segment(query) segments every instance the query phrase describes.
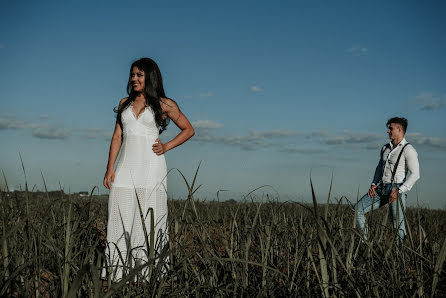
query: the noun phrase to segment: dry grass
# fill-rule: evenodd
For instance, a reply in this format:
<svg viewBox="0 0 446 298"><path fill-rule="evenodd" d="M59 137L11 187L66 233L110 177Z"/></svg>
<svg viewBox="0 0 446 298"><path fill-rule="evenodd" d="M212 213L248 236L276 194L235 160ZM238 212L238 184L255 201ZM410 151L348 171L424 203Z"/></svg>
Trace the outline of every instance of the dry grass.
<svg viewBox="0 0 446 298"><path fill-rule="evenodd" d="M159 252L152 250L153 261L141 266L151 268L145 282L131 283L135 275L141 274L141 267L131 270L127 278L116 284L109 284L104 294L99 274L104 262L107 199L96 197L80 198L62 193L34 192L1 192L1 246L2 260L0 268L0 296L46 297L157 296L208 296L217 297L254 295L283 297L302 296L446 296L446 275L444 263L446 255L446 211L408 208L409 234L402 249L397 248L393 231L384 208L374 211L370 221L370 239L364 243L355 229L351 207L345 201L327 205L304 205L290 202L284 203L278 202L268 195L257 197L251 194L242 202L200 202L194 199L195 180L187 184L188 199L183 201L169 200L169 245ZM163 273L162 266L167 264L168 272ZM149 237L149 247L156 240Z"/></svg>

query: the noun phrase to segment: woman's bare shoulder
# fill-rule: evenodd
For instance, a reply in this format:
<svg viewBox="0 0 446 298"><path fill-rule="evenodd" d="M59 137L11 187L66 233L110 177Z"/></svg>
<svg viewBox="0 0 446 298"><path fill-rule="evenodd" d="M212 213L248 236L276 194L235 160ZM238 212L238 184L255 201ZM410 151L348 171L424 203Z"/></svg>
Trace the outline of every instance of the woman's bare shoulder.
<svg viewBox="0 0 446 298"><path fill-rule="evenodd" d="M127 97L123 98L122 98L119 103L119 108L123 103L124 105L124 102L129 98Z"/></svg>
<svg viewBox="0 0 446 298"><path fill-rule="evenodd" d="M160 104L162 108L164 111L168 111L174 109L178 109L178 105L177 104L173 99L167 98L160 98Z"/></svg>

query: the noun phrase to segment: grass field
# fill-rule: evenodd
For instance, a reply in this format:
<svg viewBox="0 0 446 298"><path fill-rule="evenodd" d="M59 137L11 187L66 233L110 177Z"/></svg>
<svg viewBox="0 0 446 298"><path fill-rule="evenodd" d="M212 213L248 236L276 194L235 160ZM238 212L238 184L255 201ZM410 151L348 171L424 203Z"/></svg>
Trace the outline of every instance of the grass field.
<svg viewBox="0 0 446 298"><path fill-rule="evenodd" d="M361 237L354 227L353 215L350 204L330 198L331 204L317 205L315 199L313 204L307 205L291 202L277 202L274 196L249 194L240 202L201 202L194 197L195 183L188 183L186 191L190 194L186 200L169 200L169 245L159 252L153 250L153 238L148 245L154 260L133 270L120 283L103 285L98 272L104 264L105 234L107 206L107 197L95 196L81 198L61 192L1 191L1 235L0 296L13 297L159 297L205 296L217 297L254 295L264 297L325 296L361 297L366 296L446 296L446 273L444 263L446 255L446 211L415 208L407 208L408 235L401 250L397 248L393 230L385 208L374 211L369 219L370 239L361 243ZM148 274L136 283L129 282L145 268ZM163 273L163 265L167 265L167 271Z"/></svg>

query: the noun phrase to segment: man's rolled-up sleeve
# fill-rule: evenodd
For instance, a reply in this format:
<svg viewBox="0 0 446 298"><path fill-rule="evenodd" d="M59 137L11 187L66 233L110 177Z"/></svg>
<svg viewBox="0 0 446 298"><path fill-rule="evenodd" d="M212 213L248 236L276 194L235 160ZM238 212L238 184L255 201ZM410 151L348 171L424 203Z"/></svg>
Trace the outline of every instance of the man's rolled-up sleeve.
<svg viewBox="0 0 446 298"><path fill-rule="evenodd" d="M404 153L407 168L410 173L409 177L407 179L399 188L399 192L402 193L410 190L418 179L420 178L418 155L415 149L410 145L409 145L407 149Z"/></svg>

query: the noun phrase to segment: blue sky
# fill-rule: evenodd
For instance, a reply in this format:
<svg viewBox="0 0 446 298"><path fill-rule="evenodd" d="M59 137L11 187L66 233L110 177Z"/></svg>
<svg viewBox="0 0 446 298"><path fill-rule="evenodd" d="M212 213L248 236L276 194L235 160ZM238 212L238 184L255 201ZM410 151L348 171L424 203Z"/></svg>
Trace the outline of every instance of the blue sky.
<svg viewBox="0 0 446 298"><path fill-rule="evenodd" d="M446 4L442 1L170 1L134 1L130 3L107 1L46 2L42 1L2 1L0 5L0 134L1 141L0 166L12 187L17 188L24 182L19 157L22 153L30 185L42 188L41 169L50 188L58 190L60 184L68 191L90 190L96 184L105 193L102 181L108 156L109 143L115 119L112 109L124 97L129 68L134 60L147 56L156 60L162 72L167 96L176 100L198 131L191 141L166 154L168 168L178 168L188 177L192 176L198 164L202 162L198 178L202 186L199 195L202 199L214 199L217 191L224 189L220 199L239 198L258 186L271 185L260 192L278 193L283 200L308 200L310 195L309 178L311 174L320 201L326 199L332 171L334 175L333 194L355 200L357 191L367 192L379 155L379 149L387 140L385 124L389 117L403 116L409 119L407 140L413 144L419 153L421 176L417 186L420 205L444 209L445 191L441 184L446 176ZM184 198L187 191L175 169L169 175L169 193L176 198ZM162 138L166 142L178 132L172 123ZM415 189L410 192L409 203L416 204Z"/></svg>

